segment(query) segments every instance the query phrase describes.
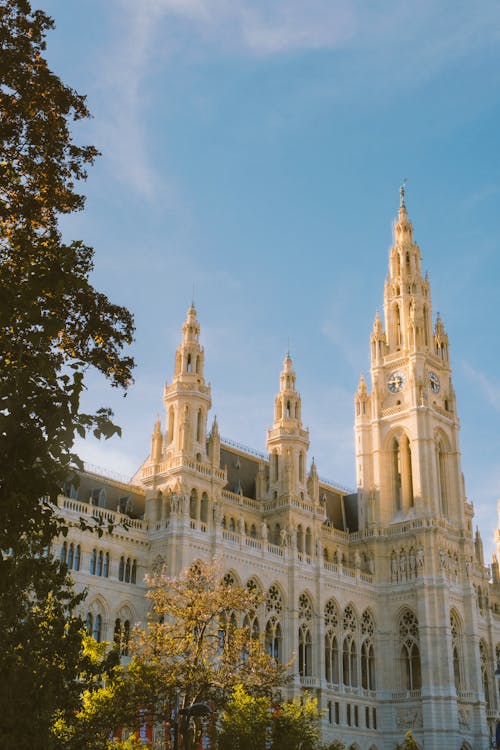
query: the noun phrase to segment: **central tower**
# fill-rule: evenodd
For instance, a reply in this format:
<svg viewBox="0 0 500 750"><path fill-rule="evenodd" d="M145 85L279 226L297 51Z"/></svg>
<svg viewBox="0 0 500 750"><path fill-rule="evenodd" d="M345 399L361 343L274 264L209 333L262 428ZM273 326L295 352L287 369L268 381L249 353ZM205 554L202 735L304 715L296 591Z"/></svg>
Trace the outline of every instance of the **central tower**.
<svg viewBox="0 0 500 750"><path fill-rule="evenodd" d="M362 376L355 398L355 426L360 529L391 524L412 517L443 517L459 529L465 527L465 499L461 476L458 433L459 427L449 361L448 338L439 314L433 327L430 285L427 275L422 275L420 250L413 238L413 228L406 209L404 188L401 188L400 207L393 228L394 241L389 254L389 270L384 289L384 325L377 312L371 336L371 393Z"/></svg>

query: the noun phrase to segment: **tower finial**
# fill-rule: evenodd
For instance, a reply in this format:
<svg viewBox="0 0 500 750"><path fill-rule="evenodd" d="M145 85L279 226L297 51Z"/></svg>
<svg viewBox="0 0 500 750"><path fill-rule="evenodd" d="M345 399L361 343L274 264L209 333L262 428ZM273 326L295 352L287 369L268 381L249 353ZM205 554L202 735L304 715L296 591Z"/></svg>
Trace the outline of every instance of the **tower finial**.
<svg viewBox="0 0 500 750"><path fill-rule="evenodd" d="M405 191L407 180L407 178L404 178L402 184L400 188L400 208L406 208L405 201Z"/></svg>

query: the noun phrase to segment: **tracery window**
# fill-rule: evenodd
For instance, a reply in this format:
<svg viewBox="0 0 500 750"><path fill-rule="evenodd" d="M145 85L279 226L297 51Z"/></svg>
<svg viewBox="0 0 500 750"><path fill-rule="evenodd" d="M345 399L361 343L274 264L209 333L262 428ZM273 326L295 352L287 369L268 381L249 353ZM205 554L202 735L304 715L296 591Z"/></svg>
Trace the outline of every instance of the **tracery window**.
<svg viewBox="0 0 500 750"><path fill-rule="evenodd" d="M358 653L357 634L358 630L357 623L357 619L352 605L347 605L344 610L342 620L343 639L342 644L342 681L345 686L354 687L358 687Z"/></svg>
<svg viewBox="0 0 500 750"><path fill-rule="evenodd" d="M373 638L375 629L372 615L369 610L365 610L361 618L361 636L362 640L361 651L361 684L364 689L375 690L375 662Z"/></svg>
<svg viewBox="0 0 500 750"><path fill-rule="evenodd" d="M298 653L299 659L299 674L302 676L310 676L312 673L312 638L310 628L313 616L313 612L311 600L307 594L303 593L299 596L299 631L298 635L299 649Z"/></svg>
<svg viewBox="0 0 500 750"><path fill-rule="evenodd" d="M325 629L324 650L325 672L325 678L329 683L338 684L339 680L339 664L338 641L338 631L339 619L337 606L332 598L326 603L324 611Z"/></svg>
<svg viewBox="0 0 500 750"><path fill-rule="evenodd" d="M419 628L417 618L413 612L408 609L402 613L399 622L400 662L400 676L403 689L410 690L417 690L421 689L421 668L419 644Z"/></svg>
<svg viewBox="0 0 500 750"><path fill-rule="evenodd" d="M265 650L274 658L277 663L282 664L282 634L281 619L283 608L283 603L280 591L276 585L272 585L269 589L266 597L265 606L265 615L267 620L265 631Z"/></svg>

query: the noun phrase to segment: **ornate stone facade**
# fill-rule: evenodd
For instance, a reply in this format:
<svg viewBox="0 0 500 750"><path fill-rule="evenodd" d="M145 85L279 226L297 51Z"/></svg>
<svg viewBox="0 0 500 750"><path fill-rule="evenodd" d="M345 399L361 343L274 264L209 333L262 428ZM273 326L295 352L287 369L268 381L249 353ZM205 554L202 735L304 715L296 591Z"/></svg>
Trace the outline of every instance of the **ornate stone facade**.
<svg viewBox="0 0 500 750"><path fill-rule="evenodd" d="M265 456L221 439L216 420L206 435L212 393L204 378L204 356L196 310L190 306L176 353L173 379L164 388L165 421L154 424L150 453L129 484L89 471L83 475L78 490L68 487L59 502L69 520L96 514L116 525L113 532L100 538L74 529L60 547L79 585L89 588L85 612L89 629L100 639L119 639L126 656L129 627L146 616L144 574L161 569L174 576L197 559L216 556L234 581L262 590L264 602L249 624L277 660L295 658L292 694L307 689L317 695L324 714L322 725L325 740L337 737L364 750L393 748L409 728L425 750L486 749L498 713L499 697L494 671L500 652L500 596L498 563L485 567L480 536L472 531L473 508L466 498L460 464L459 427L446 332L439 316L433 326L430 284L423 272L402 192L384 294L384 323L377 314L371 336L371 390L362 377L354 399L357 493L320 481L314 461L308 465L309 434L301 422L301 400L290 355L284 359Z"/></svg>

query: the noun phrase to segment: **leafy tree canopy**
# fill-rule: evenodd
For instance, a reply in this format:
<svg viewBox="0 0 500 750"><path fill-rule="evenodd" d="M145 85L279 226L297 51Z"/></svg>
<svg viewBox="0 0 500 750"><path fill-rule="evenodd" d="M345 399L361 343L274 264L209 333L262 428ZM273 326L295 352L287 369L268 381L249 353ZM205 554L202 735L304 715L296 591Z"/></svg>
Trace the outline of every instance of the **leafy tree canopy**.
<svg viewBox="0 0 500 750"><path fill-rule="evenodd" d="M126 388L131 379L132 358L122 355L122 348L133 340L133 320L128 310L112 303L92 286L93 250L79 241L64 243L58 224L60 215L83 209L84 197L76 190L98 153L94 147L76 145L70 131L71 123L89 116L84 97L65 85L49 68L44 56L46 34L54 24L44 12L32 9L28 0L2 0L0 7L0 465L0 550L16 549L21 534L38 531L48 543L55 530L52 506L39 501L43 497L54 501L76 458L71 451L76 432L82 436L90 429L98 436L108 436L116 431L110 410L103 408L93 415L80 412L80 399L89 367L101 372L111 385Z"/></svg>

